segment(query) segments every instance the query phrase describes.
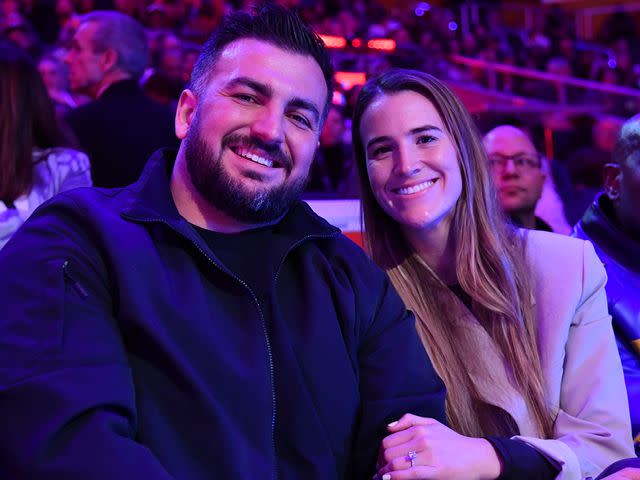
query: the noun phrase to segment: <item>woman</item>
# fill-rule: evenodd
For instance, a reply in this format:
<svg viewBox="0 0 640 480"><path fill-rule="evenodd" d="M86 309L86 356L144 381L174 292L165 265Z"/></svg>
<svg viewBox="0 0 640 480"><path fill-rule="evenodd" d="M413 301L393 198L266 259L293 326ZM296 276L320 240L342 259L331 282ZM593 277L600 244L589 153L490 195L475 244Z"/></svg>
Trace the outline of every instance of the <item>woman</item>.
<svg viewBox="0 0 640 480"><path fill-rule="evenodd" d="M366 83L354 109L353 139L360 180L366 243L375 261L385 268L408 307L415 312L417 329L425 347L447 387L447 416L451 429L432 420L407 415L389 426L390 435L383 442L379 473L384 479L427 478L477 479L482 478L552 478L573 479L594 476L613 461L633 455L628 410L621 369L606 308L605 273L590 243L547 233L519 231L507 225L498 208L486 164L486 157L470 116L453 93L435 78L417 71L394 70Z"/></svg>
<svg viewBox="0 0 640 480"><path fill-rule="evenodd" d="M76 101L68 90L68 76L65 65L52 53L43 56L39 59L37 67L50 98L54 106L54 110L58 118L62 118L67 113L78 106Z"/></svg>
<svg viewBox="0 0 640 480"><path fill-rule="evenodd" d="M91 184L89 162L87 156L77 151L60 147L62 141L52 104L35 65L26 53L10 43L0 43L0 130L0 248L2 248L17 229L39 205L57 193L67 189Z"/></svg>

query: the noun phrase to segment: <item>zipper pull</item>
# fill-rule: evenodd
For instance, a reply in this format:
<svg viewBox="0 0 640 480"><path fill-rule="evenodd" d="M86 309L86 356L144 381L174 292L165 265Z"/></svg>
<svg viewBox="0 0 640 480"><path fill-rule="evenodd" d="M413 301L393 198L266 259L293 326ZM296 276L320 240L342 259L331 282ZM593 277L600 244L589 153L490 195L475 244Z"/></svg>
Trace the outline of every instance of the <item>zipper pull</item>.
<svg viewBox="0 0 640 480"><path fill-rule="evenodd" d="M62 267L64 277L71 285L81 297L81 298L85 299L89 297L89 295L85 288L70 275L68 267L69 267L69 261L65 260Z"/></svg>

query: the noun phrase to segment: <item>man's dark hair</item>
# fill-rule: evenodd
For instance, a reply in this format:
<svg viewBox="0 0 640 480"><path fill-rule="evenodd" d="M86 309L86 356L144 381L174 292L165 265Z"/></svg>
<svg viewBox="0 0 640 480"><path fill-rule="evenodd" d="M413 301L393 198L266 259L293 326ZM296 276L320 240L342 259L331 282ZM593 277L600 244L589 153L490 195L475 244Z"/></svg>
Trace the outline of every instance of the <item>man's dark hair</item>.
<svg viewBox="0 0 640 480"><path fill-rule="evenodd" d="M212 34L203 46L192 73L190 88L199 96L206 90L209 76L214 70L215 64L225 47L234 41L246 38L257 39L294 53L311 56L318 64L322 70L327 87L327 99L322 118L325 118L331 103L333 88L333 68L331 60L322 40L312 29L301 20L298 14L273 4L266 4L256 8L253 14L242 12L236 12L226 17L221 24Z"/></svg>
<svg viewBox="0 0 640 480"><path fill-rule="evenodd" d="M624 164L630 156L640 151L640 115L635 115L635 116L627 120L622 127L619 133L612 155L613 163L620 165Z"/></svg>

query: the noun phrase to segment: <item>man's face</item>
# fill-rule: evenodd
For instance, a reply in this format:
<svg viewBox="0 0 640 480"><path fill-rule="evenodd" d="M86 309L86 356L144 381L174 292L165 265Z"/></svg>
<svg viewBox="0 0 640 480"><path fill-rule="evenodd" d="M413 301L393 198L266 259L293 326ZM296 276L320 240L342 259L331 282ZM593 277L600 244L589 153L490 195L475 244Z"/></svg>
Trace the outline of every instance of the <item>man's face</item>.
<svg viewBox="0 0 640 480"><path fill-rule="evenodd" d="M200 194L213 205L235 219L247 223L262 223L276 220L299 197L305 186L310 166L318 143L322 120L321 116L327 97L327 88L321 68L312 57L289 52L268 43L253 39L242 39L231 43L222 52L209 78L205 91L200 93L194 115L185 124L187 131L177 135L185 140L185 158L191 181ZM188 108L188 95L184 92L179 105L177 119L181 114L181 109Z"/></svg>
<svg viewBox="0 0 640 480"><path fill-rule="evenodd" d="M93 22L88 22L80 25L73 38L69 52L65 58L65 62L68 66L69 70L69 79L70 89L75 92L79 92L88 94L94 97L105 74L103 68L103 53L95 53L93 47L93 38L98 26Z"/></svg>
<svg viewBox="0 0 640 480"><path fill-rule="evenodd" d="M542 172L540 159L534 147L528 138L518 129L511 127L498 127L485 137L484 143L489 161L490 170L496 186L500 203L506 214L530 213L534 211L542 192L545 176Z"/></svg>
<svg viewBox="0 0 640 480"><path fill-rule="evenodd" d="M335 108L331 108L328 113L325 123L320 136L321 145L326 146L330 146L338 144L342 142L342 140L345 128L342 114Z"/></svg>

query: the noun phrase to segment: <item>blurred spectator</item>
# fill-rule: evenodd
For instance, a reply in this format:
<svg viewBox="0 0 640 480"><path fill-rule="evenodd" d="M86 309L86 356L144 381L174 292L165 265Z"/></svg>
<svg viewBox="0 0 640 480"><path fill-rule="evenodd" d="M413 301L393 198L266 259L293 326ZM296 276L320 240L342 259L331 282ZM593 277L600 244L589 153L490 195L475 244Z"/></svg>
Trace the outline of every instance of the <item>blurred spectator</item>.
<svg viewBox="0 0 640 480"><path fill-rule="evenodd" d="M490 168L497 190L500 203L504 211L516 225L524 228L551 231L551 227L541 219L535 215L536 204L540 198L546 175L542 170L541 158L530 139L521 129L508 125L501 125L488 132L483 141L486 150Z"/></svg>
<svg viewBox="0 0 640 480"><path fill-rule="evenodd" d="M569 221L574 225L581 217L584 212L592 202L595 195L602 188L602 172L605 164L610 162L617 136L623 123L623 119L609 115L604 115L597 118L593 124L591 137L592 141L591 145L586 138L583 142L584 146L577 149L565 162L574 188L570 198L566 198L566 211Z"/></svg>
<svg viewBox="0 0 640 480"><path fill-rule="evenodd" d="M604 192L597 195L595 200L575 227L574 233L577 237L590 240L594 244L596 251L606 268L608 279L606 286L608 301L622 361L631 412L633 433L636 438L636 453L640 453L640 246L640 115L627 121L622 128L613 152L613 162L604 166Z"/></svg>
<svg viewBox="0 0 640 480"><path fill-rule="evenodd" d="M37 207L57 193L74 187L90 185L89 161L83 153L60 146L65 143L57 124L53 107L34 63L26 53L10 43L0 41L0 96L3 100L0 104L0 249Z"/></svg>
<svg viewBox="0 0 640 480"><path fill-rule="evenodd" d="M49 95L54 105L55 110L58 117L62 117L72 109L77 107L77 102L69 92L67 68L62 61L52 54L48 54L40 58L38 65L38 70Z"/></svg>
<svg viewBox="0 0 640 480"><path fill-rule="evenodd" d="M144 4L144 0L114 0L114 5L116 10L133 18L139 21L143 19Z"/></svg>
<svg viewBox="0 0 640 480"><path fill-rule="evenodd" d="M94 185L102 187L119 187L127 185L137 180L147 158L157 149L163 147L178 147L178 142L174 132L174 112L169 108L152 101L142 92L137 82L148 64L149 56L143 29L135 20L118 12L95 12L85 16L73 39L71 49L66 59L70 72L71 90L85 92L95 100L70 112L66 117L81 145L87 152L91 161Z"/></svg>
<svg viewBox="0 0 640 480"><path fill-rule="evenodd" d="M182 31L183 38L193 42L201 44L217 26L220 22L224 13L226 3L222 0L198 0L197 7L186 21Z"/></svg>
<svg viewBox="0 0 640 480"><path fill-rule="evenodd" d="M182 69L182 82L187 85L190 80L192 71L200 52L200 48L193 44L185 44L183 52Z"/></svg>
<svg viewBox="0 0 640 480"><path fill-rule="evenodd" d="M333 105L330 109L320 136L320 144L312 168L306 191L332 193L342 197L357 197L357 181L350 142L346 141L346 137L350 137L350 131L346 128L344 113L341 107Z"/></svg>
<svg viewBox="0 0 640 480"><path fill-rule="evenodd" d="M7 18L4 26L3 33L6 38L30 54L32 58L37 58L40 54L42 48L38 37L31 25L21 14L16 13Z"/></svg>

